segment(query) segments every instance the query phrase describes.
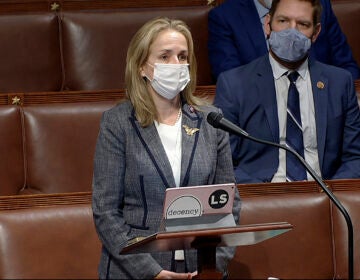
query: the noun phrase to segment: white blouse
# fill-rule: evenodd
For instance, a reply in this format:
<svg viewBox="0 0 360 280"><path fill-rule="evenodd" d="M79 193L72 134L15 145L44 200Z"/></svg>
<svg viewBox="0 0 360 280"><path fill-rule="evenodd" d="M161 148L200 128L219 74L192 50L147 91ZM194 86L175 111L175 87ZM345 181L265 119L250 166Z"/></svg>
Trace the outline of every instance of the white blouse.
<svg viewBox="0 0 360 280"><path fill-rule="evenodd" d="M155 125L166 153L171 166L176 186L176 188L180 186L181 162L181 140L182 138L181 131L182 113L174 125L169 125L160 123L155 120Z"/></svg>

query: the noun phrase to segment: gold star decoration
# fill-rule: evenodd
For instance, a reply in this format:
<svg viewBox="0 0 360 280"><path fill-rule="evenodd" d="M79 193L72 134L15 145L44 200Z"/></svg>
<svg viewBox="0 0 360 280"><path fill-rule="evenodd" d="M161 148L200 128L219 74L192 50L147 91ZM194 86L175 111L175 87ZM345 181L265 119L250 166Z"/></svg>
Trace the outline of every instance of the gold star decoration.
<svg viewBox="0 0 360 280"><path fill-rule="evenodd" d="M198 131L200 130L197 128L191 128L186 125L183 125L183 127L187 135L192 136Z"/></svg>
<svg viewBox="0 0 360 280"><path fill-rule="evenodd" d="M53 2L50 7L51 7L51 11L58 11L60 7L60 6L57 2Z"/></svg>
<svg viewBox="0 0 360 280"><path fill-rule="evenodd" d="M12 99L12 104L15 105L20 105L21 103L21 98L17 97L19 96L14 96Z"/></svg>

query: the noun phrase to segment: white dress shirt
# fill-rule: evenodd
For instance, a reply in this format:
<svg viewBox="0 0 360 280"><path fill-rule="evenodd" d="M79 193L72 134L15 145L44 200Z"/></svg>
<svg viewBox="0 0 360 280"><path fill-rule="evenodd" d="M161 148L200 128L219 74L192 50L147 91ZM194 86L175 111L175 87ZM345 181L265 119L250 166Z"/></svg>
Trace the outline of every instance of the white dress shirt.
<svg viewBox="0 0 360 280"><path fill-rule="evenodd" d="M299 99L303 132L304 152L305 161L312 167L317 174L321 177L321 173L319 163L317 144L316 128L315 113L313 95L310 74L308 67L308 59L297 70L299 77L296 83L296 86L299 92ZM286 134L287 106L288 89L290 82L285 73L290 70L281 65L269 54L270 62L273 72L275 83L276 94L279 124L279 136L281 144L285 144ZM272 182L282 182L286 181L286 151L280 148L279 153L279 167L272 180ZM309 173L307 173L308 180L314 180Z"/></svg>

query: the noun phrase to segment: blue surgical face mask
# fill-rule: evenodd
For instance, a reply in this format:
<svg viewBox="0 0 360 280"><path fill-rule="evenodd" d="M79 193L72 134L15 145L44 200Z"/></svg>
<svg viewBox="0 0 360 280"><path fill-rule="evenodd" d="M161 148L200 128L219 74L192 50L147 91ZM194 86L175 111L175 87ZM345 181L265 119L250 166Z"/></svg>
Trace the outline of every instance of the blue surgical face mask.
<svg viewBox="0 0 360 280"><path fill-rule="evenodd" d="M276 32L274 31L271 32L268 42L271 49L276 56L283 60L287 62L296 62L302 59L308 55L311 45L311 40L302 33L296 29L292 28Z"/></svg>

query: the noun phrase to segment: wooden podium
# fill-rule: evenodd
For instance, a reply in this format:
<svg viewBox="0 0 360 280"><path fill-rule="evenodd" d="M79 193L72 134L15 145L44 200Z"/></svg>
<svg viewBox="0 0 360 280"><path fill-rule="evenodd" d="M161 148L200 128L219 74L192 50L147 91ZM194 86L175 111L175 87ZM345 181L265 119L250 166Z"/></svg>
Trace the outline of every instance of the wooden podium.
<svg viewBox="0 0 360 280"><path fill-rule="evenodd" d="M195 279L222 279L222 274L216 270L216 247L232 247L255 244L274 237L286 232L294 228L291 224L284 222L280 223L272 223L248 225L210 229L189 230L168 232L160 232L141 239L125 247L119 254L125 254L142 253L160 251L168 251L184 249L196 249L198 253L198 275Z"/></svg>

